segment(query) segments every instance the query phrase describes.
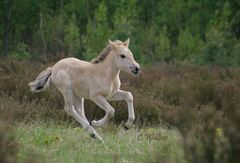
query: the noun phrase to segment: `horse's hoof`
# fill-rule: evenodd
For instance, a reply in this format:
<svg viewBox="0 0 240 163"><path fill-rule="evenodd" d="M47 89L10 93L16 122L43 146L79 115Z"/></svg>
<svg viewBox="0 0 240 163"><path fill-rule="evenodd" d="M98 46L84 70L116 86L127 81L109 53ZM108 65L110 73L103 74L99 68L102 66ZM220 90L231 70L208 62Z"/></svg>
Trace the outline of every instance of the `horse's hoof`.
<svg viewBox="0 0 240 163"><path fill-rule="evenodd" d="M123 123L122 127L126 132L129 128L124 124Z"/></svg>
<svg viewBox="0 0 240 163"><path fill-rule="evenodd" d="M104 143L103 139L99 136L94 134L90 134L89 136L94 139L96 139L102 143Z"/></svg>
<svg viewBox="0 0 240 163"><path fill-rule="evenodd" d="M90 122L90 125L94 127L98 127L97 123L98 122L94 120Z"/></svg>
<svg viewBox="0 0 240 163"><path fill-rule="evenodd" d="M94 139L96 139L96 135L94 134L90 134L89 136Z"/></svg>

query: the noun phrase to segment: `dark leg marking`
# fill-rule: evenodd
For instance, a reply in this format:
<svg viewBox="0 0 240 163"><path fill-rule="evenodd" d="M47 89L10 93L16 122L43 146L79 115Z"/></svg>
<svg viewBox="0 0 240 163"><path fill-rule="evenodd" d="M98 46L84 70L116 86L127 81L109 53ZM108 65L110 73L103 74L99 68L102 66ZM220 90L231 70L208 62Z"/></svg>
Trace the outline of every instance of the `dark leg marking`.
<svg viewBox="0 0 240 163"><path fill-rule="evenodd" d="M124 124L123 123L122 127L126 132L129 128Z"/></svg>

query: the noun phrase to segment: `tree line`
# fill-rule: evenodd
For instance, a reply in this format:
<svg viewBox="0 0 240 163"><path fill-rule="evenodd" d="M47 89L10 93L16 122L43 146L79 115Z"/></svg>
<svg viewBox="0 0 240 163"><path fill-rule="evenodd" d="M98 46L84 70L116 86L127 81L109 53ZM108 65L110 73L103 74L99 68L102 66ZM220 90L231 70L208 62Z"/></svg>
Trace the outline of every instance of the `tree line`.
<svg viewBox="0 0 240 163"><path fill-rule="evenodd" d="M237 0L217 0L219 1L205 0L198 1L192 0L121 0L117 1L107 0L22 0L2 0L0 3L0 57L13 57L18 59L35 58L41 58L46 59L51 58L73 56L83 59L88 60L97 55L106 45L109 38L113 40L118 39L125 40L129 37L131 41L130 45L133 52L138 61L145 63L184 61L201 64L210 64L228 66L240 66L240 2Z"/></svg>

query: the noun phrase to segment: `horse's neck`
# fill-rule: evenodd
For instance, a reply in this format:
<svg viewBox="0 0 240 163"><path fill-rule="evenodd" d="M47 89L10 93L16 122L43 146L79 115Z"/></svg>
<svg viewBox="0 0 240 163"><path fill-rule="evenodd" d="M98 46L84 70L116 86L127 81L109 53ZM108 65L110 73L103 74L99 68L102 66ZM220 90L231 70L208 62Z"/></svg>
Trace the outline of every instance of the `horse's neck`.
<svg viewBox="0 0 240 163"><path fill-rule="evenodd" d="M103 71L103 73L107 76L105 77L111 80L114 80L118 78L119 78L120 69L117 66L113 61L112 53L111 55L110 53L109 55L101 65L101 71Z"/></svg>

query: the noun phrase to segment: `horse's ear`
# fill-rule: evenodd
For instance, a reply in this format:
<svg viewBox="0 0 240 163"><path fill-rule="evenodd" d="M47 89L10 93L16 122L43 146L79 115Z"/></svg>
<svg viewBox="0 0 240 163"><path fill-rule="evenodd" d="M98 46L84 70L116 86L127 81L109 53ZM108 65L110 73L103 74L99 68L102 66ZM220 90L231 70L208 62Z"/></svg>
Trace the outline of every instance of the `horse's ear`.
<svg viewBox="0 0 240 163"><path fill-rule="evenodd" d="M115 50L117 47L117 45L109 39L109 41L108 39L110 46L113 47L111 48Z"/></svg>
<svg viewBox="0 0 240 163"><path fill-rule="evenodd" d="M130 41L129 37L123 44L124 46L128 47L130 42Z"/></svg>

